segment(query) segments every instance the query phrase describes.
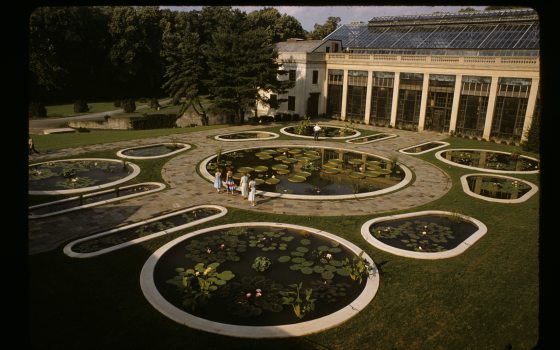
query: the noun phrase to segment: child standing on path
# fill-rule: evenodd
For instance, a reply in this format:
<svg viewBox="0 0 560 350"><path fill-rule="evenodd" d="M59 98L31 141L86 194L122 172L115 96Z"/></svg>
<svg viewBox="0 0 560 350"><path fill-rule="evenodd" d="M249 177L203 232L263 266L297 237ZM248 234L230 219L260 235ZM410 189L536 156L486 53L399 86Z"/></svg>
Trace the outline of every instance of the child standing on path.
<svg viewBox="0 0 560 350"><path fill-rule="evenodd" d="M221 171L218 167L214 176L215 176L213 187L217 190L217 193L222 193L220 192L222 185Z"/></svg>
<svg viewBox="0 0 560 350"><path fill-rule="evenodd" d="M254 179L251 179L248 185L250 190L249 193L248 198L251 203L251 206L255 206L256 204L256 183Z"/></svg>
<svg viewBox="0 0 560 350"><path fill-rule="evenodd" d="M236 185L233 179L233 173L231 169L228 169L226 176L226 184L227 192L231 191L231 194L234 195L234 190L236 189Z"/></svg>

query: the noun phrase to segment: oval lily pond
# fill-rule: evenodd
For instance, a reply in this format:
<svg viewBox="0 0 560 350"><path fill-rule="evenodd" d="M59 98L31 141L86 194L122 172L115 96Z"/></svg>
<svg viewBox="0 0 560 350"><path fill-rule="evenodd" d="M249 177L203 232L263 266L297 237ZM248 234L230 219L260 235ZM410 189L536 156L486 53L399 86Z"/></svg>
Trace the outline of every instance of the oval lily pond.
<svg viewBox="0 0 560 350"><path fill-rule="evenodd" d="M538 187L532 183L527 181L511 177L500 175L476 174L469 174L461 177L461 181L463 189L467 194L477 198L489 201L507 203L519 203L527 200L538 191Z"/></svg>
<svg viewBox="0 0 560 350"><path fill-rule="evenodd" d="M28 169L29 179L29 194L60 194L84 192L96 189L104 188L128 181L136 176L140 173L140 168L136 165L127 161L108 159L89 158L87 159L71 159L39 163L29 165Z"/></svg>
<svg viewBox="0 0 560 350"><path fill-rule="evenodd" d="M371 244L380 249L402 256L424 259L435 259L451 257L460 254L486 233L487 229L483 223L473 218L461 214L442 211L424 211L413 213L403 214L369 220L362 227L361 232L363 237Z"/></svg>
<svg viewBox="0 0 560 350"><path fill-rule="evenodd" d="M222 141L238 141L259 140L268 140L277 138L281 136L276 133L264 131L247 131L243 132L238 132L216 135L214 139Z"/></svg>
<svg viewBox="0 0 560 350"><path fill-rule="evenodd" d="M156 251L145 264L141 274L142 290L150 302L159 310L176 321L192 327L229 335L253 337L291 336L333 327L356 314L372 300L378 288L379 280L376 268L372 260L355 245L338 237L322 231L295 225L267 223L242 223L219 226L201 230L178 238ZM228 328L232 326L247 326L244 333L243 328ZM287 325L296 327L278 330ZM298 327L303 321L306 327Z"/></svg>
<svg viewBox="0 0 560 350"><path fill-rule="evenodd" d="M481 170L490 172L503 173L538 173L540 165L540 161L534 158L513 153L486 150L472 149L451 149L437 152L435 157L446 163L465 168Z"/></svg>
<svg viewBox="0 0 560 350"><path fill-rule="evenodd" d="M400 164L396 164L393 160L376 155L331 148L290 146L269 148L261 147L240 149L226 152L203 161L200 167L201 172L208 180L212 180L217 167L221 169L223 174L229 167L234 173L234 179L238 186L240 177L245 173L256 179L257 185L257 190L264 191L264 195L273 196L283 195L287 198L297 198L322 199L326 197L338 199L368 196L385 193L404 186L412 178L410 170Z"/></svg>
<svg viewBox="0 0 560 350"><path fill-rule="evenodd" d="M159 144L149 145L130 148L124 149L117 152L117 156L125 158L136 159L142 159L159 158L169 156L189 149L190 145L182 143L161 143Z"/></svg>
<svg viewBox="0 0 560 350"><path fill-rule="evenodd" d="M327 138L340 139L344 139L358 136L362 133L354 129L343 126L324 125L320 124L321 129L319 136L319 138L323 139ZM300 131L298 126L291 126L280 129L280 132L286 135L297 137L314 138L314 132L313 130L314 124L310 124L303 127Z"/></svg>

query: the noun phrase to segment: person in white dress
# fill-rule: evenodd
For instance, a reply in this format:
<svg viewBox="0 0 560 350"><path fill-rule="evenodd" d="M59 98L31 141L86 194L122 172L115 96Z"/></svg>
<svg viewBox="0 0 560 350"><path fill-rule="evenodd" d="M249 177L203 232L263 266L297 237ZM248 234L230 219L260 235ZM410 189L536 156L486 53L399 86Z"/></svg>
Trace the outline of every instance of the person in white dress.
<svg viewBox="0 0 560 350"><path fill-rule="evenodd" d="M217 169L214 176L214 181L213 186L217 191L219 194L222 186L222 181L221 174L222 176L220 169Z"/></svg>
<svg viewBox="0 0 560 350"><path fill-rule="evenodd" d="M247 175L245 172L242 177L240 179L241 194L244 199L246 199L248 198L249 188L248 184L249 180Z"/></svg>
<svg viewBox="0 0 560 350"><path fill-rule="evenodd" d="M251 203L251 206L255 206L256 204L256 183L254 179L251 179L248 185L250 190L249 193L248 198Z"/></svg>

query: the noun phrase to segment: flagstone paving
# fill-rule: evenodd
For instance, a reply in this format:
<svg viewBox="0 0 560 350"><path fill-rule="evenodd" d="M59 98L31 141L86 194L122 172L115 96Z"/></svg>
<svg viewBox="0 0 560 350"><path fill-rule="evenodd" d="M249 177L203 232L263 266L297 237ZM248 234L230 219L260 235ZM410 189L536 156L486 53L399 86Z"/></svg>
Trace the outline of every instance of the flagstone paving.
<svg viewBox="0 0 560 350"><path fill-rule="evenodd" d="M39 219L29 220L29 255L54 249L71 240L120 225L141 221L163 212L203 204L212 204L270 213L305 216L324 216L379 215L380 213L413 208L433 201L441 197L451 189L451 180L448 175L436 166L412 156L399 153L398 149L429 141L445 139L448 135L427 131L421 133L361 125L356 126L361 129L377 130L398 134L400 137L362 145L327 141L297 140L274 140L227 142L214 140L214 136L223 133L258 129L260 126L244 125L185 134L178 134L147 139L109 143L47 152L30 156L29 164L60 157L75 156L85 152L112 149L118 149L162 142L182 142L192 144L196 147L174 157L165 164L162 170L162 176L167 183L168 188L160 192L97 207ZM218 194L213 188L212 183L198 175L197 166L202 160L215 154L220 147L223 153L233 149L260 146L274 147L278 145L316 145L362 151L388 157L395 157L416 174L412 184L395 192L367 198L340 200L307 200L261 197L257 196L257 206L253 207L238 194L234 195L222 193ZM330 120L325 123L343 125L344 123Z"/></svg>

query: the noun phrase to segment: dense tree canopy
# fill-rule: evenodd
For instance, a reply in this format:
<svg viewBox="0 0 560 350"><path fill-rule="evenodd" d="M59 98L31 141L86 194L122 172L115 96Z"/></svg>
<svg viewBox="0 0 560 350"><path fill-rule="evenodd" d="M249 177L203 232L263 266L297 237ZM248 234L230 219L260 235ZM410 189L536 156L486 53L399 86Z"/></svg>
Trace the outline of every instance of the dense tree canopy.
<svg viewBox="0 0 560 350"><path fill-rule="evenodd" d="M314 26L314 30L308 35L312 39L322 39L331 33L338 28L338 24L340 23L341 19L340 17L334 17L330 16L323 25L317 24L317 22Z"/></svg>
<svg viewBox="0 0 560 350"><path fill-rule="evenodd" d="M268 8L248 14L227 6L205 6L200 11L176 12L155 7L109 6L99 7L71 6L67 7L39 7L30 15L29 70L30 100L48 104L67 102L82 99L86 101L148 97L161 97L167 94L173 98L195 104L204 113L200 97L212 100L215 107L239 120L244 111L254 107L256 98L266 103L266 98L257 94L260 88L276 93L284 90L288 83L278 81L277 55L273 43L293 37L305 37L305 32L296 18L280 14L276 9Z"/></svg>

